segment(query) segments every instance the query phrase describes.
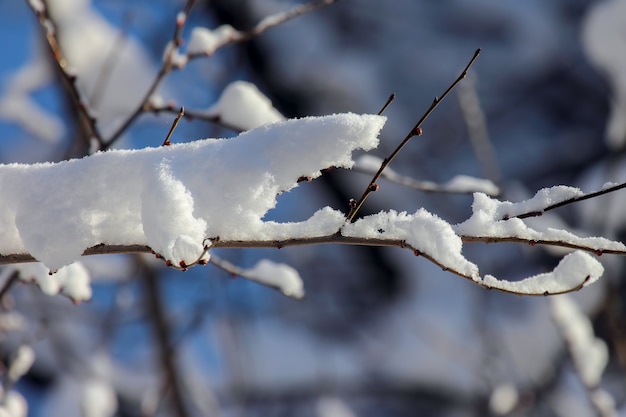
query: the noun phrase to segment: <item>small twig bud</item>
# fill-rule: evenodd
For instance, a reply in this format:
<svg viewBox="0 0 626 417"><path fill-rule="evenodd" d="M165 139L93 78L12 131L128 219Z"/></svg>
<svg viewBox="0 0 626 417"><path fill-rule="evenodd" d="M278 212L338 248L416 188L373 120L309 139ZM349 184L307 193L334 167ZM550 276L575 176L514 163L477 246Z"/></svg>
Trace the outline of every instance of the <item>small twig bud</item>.
<svg viewBox="0 0 626 417"><path fill-rule="evenodd" d="M357 204L356 200L352 199L350 199L349 202L349 207L352 209L356 208Z"/></svg>
<svg viewBox="0 0 626 417"><path fill-rule="evenodd" d="M423 133L423 129L422 131L421 127L416 127L415 132L414 132L416 136L421 136Z"/></svg>
<svg viewBox="0 0 626 417"><path fill-rule="evenodd" d="M373 183L372 183L368 186L368 190L371 192L378 191L379 187L377 184Z"/></svg>

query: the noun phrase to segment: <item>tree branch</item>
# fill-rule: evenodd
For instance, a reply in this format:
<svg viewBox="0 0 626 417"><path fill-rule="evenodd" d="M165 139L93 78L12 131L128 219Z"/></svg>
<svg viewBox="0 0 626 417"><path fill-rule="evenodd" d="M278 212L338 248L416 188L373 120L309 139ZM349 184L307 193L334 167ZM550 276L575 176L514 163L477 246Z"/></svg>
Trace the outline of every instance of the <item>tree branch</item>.
<svg viewBox="0 0 626 417"><path fill-rule="evenodd" d="M80 118L83 122L88 131L88 140L94 138L101 146L103 143L103 139L97 127L97 119L92 113L88 103L82 97L77 85L77 75L71 73L66 59L60 46L56 36L57 30L55 23L51 18L45 1L38 2L26 1L35 14L46 39L47 43L60 74L64 86L69 95Z"/></svg>

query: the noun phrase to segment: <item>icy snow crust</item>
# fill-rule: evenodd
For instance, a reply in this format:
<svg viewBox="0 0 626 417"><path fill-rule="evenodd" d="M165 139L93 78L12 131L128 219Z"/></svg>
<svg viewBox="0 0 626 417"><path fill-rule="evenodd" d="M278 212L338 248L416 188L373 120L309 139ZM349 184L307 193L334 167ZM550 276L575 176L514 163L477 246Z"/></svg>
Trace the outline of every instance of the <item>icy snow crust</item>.
<svg viewBox="0 0 626 417"><path fill-rule="evenodd" d="M0 187L3 199L0 209L0 254L29 253L53 271L80 258L85 249L101 243L118 245L145 244L174 263L195 261L202 252L204 238L218 236L226 240L271 239L288 234L314 233L319 225L304 221L302 231L296 224L263 222L264 213L275 206L277 194L292 189L301 176L319 177L321 169L331 166L350 168L353 164L351 154L354 149L370 150L378 145L377 137L386 119L375 115L340 114L323 117L289 120L251 130L231 139L209 139L166 147L103 152L81 159L56 163L0 165ZM317 215L321 229L328 229L330 224L338 227L338 215L329 208Z"/></svg>

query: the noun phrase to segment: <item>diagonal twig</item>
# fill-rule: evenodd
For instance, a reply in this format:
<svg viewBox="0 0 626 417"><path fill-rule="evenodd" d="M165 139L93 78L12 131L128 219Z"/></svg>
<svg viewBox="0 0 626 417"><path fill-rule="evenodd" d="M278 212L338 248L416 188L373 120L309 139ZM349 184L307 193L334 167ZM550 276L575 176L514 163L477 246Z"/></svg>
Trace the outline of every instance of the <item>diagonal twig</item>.
<svg viewBox="0 0 626 417"><path fill-rule="evenodd" d="M69 65L58 42L57 33L57 29L55 23L49 14L46 1L36 2L26 1L35 14L46 39L47 43L60 74L64 85L80 117L88 131L88 140L94 138L101 146L104 142L101 134L97 126L97 119L86 102L83 98L77 86L77 76L70 71Z"/></svg>
<svg viewBox="0 0 626 417"><path fill-rule="evenodd" d="M462 79L466 76L468 71L480 54L481 50L477 49L465 68L452 84L451 83L441 96L434 99L430 106L406 136L388 157L385 158L379 169L374 176L358 201L351 200L351 209L346 218L347 223L353 221L357 213L369 195L378 189L376 182L380 177L385 168L389 165L402 149L413 137L421 135L422 132L421 125Z"/></svg>
<svg viewBox="0 0 626 417"><path fill-rule="evenodd" d="M551 210L575 203L607 194L626 188L626 182L621 183L609 186L597 191L574 197L562 201L548 206L539 211L532 211L508 217L503 219L504 220L511 218L519 218L521 219L540 216L544 213Z"/></svg>
<svg viewBox="0 0 626 417"><path fill-rule="evenodd" d="M110 138L101 144L100 150L105 150L111 147L139 116L146 111L151 98L163 80L175 67L173 62L174 56L178 51L178 47L182 42L181 36L189 14L196 0L188 0L181 14L180 12L176 21L174 32L162 64L160 69L148 90L135 110L110 137Z"/></svg>

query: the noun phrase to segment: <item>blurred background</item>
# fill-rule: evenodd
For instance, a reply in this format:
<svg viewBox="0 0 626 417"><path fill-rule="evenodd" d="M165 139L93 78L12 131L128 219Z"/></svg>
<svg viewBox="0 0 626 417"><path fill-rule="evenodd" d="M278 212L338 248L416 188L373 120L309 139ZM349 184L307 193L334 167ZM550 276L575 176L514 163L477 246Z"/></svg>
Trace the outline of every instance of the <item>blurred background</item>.
<svg viewBox="0 0 626 417"><path fill-rule="evenodd" d="M571 296L608 352L600 384L605 403L594 397L599 388L585 386L562 331L554 322L550 298L523 298L480 288L398 248L315 246L280 249L220 249L214 253L241 267L250 267L264 257L296 267L305 282L306 298L296 302L271 289L232 276L210 265L180 273L144 256L125 255L88 257L82 259L91 276L92 300L76 305L63 296L45 296L34 284L14 284L3 295L0 319L0 350L7 367L21 344L33 348L36 358L30 370L14 384L4 382L5 404L11 391L18 393L28 402L28 416L252 416L381 417L394 416L569 416L626 415L626 293L622 259L608 254L600 258L607 271L601 281ZM409 144L392 164L394 171L416 179L444 182L459 174L489 179L500 187L502 200L521 201L543 187L562 184L593 192L605 183L625 181L626 99L626 2L619 0L496 1L344 0L273 28L248 42L225 47L211 57L196 59L166 77L157 92L162 101L198 111L211 107L227 84L240 79L254 83L286 118L346 112L377 113L392 92L396 94L375 157L388 156L431 103L456 78L478 47L483 51L468 77L423 125L424 134ZM111 134L142 99L161 66L164 47L172 38L176 17L186 4L178 0L48 0L60 45L82 83L103 132ZM86 155L89 142L74 105L60 79L35 14L26 2L0 2L0 163L54 161ZM279 197L278 206L266 218L284 221L304 220L324 205L348 212L348 199L359 197L371 176L336 169ZM465 244L464 253L486 273L513 280L553 269L562 255L536 246ZM428 194L380 180L381 189L369 198L360 215L391 209L412 212L422 206L454 225L471 216L472 195ZM275 0L198 0L181 35L186 40L194 27L216 28L224 23L245 31L267 16L288 10L300 2ZM546 220L584 234L623 240L626 227L623 194L614 193L558 210ZM143 114L114 145L119 149L161 145L175 114ZM206 121L184 119L173 135L173 143L237 133Z"/></svg>

